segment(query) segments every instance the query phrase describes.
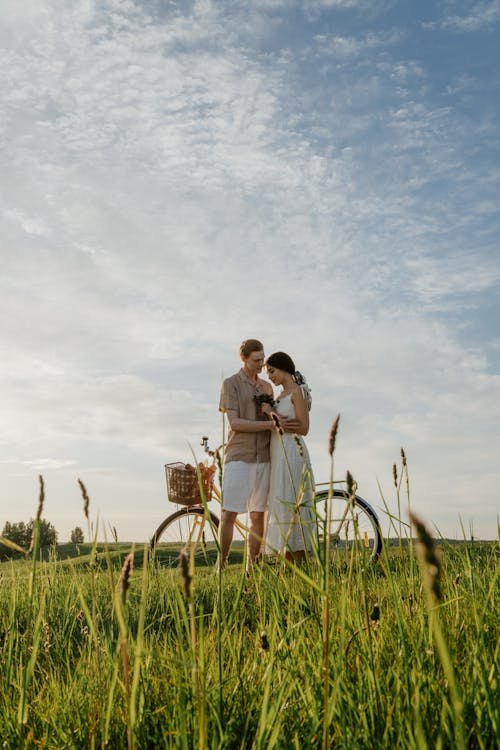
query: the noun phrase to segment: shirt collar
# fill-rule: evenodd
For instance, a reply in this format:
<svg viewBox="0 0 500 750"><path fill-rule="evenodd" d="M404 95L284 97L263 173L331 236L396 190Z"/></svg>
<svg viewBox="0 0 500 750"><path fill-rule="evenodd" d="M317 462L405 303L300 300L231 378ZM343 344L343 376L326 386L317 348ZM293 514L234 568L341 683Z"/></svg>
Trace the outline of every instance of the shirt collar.
<svg viewBox="0 0 500 750"><path fill-rule="evenodd" d="M238 374L243 381L249 384L254 388L258 386L260 381L259 377L257 375L257 380L255 381L251 380L245 373L243 369L244 368L241 368Z"/></svg>

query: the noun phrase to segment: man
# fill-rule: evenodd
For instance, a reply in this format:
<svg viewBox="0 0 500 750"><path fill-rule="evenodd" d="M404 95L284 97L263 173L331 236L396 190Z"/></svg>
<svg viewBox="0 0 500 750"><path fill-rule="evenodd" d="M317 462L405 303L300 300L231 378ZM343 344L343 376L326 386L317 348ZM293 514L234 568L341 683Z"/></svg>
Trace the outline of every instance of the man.
<svg viewBox="0 0 500 750"><path fill-rule="evenodd" d="M240 355L243 365L239 372L223 381L219 409L226 414L229 425L228 439L225 448L223 482L223 503L220 530L221 559L223 567L227 561L233 537L234 526L238 513L248 512L250 517L250 530L248 542L248 559L247 568L251 566L259 554L264 531L265 512L267 508L270 467L270 436L275 424L262 413L255 397L261 394L273 395L272 385L258 377L264 365L263 343L255 339L247 339L240 345Z"/></svg>

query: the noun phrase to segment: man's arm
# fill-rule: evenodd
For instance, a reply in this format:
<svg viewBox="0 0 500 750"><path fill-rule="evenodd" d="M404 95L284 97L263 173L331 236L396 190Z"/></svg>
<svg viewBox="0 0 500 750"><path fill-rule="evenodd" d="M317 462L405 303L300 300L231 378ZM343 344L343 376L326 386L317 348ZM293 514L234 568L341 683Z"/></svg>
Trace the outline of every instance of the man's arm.
<svg viewBox="0 0 500 750"><path fill-rule="evenodd" d="M226 410L226 415L231 428L234 432L250 432L248 433L268 431L274 429L274 422L267 420L251 420L240 418L237 411L233 410Z"/></svg>

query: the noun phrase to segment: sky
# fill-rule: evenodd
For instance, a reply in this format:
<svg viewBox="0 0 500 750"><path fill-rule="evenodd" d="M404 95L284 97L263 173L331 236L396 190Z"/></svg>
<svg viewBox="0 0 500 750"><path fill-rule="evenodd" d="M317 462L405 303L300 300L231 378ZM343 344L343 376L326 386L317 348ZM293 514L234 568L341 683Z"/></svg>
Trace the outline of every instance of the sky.
<svg viewBox="0 0 500 750"><path fill-rule="evenodd" d="M217 409L221 380L239 370L239 344L245 337L262 339L267 354L284 349L308 379L313 398L308 446L318 482L329 477L328 433L335 415L341 414L334 466L336 479L351 471L362 494L379 513L385 534L398 507L392 472L403 446L408 460L411 508L437 533L454 538L496 538L500 505L500 250L499 200L500 190L500 2L363 0L25 0L3 0L0 11L0 356L0 526L36 515L41 474L45 485L44 517L54 524L63 543L76 525L87 530L78 478L88 487L91 517L102 539L114 528L120 540L145 542L174 506L167 502L163 464L200 458L199 438L206 433L214 446L222 441L222 421Z"/></svg>

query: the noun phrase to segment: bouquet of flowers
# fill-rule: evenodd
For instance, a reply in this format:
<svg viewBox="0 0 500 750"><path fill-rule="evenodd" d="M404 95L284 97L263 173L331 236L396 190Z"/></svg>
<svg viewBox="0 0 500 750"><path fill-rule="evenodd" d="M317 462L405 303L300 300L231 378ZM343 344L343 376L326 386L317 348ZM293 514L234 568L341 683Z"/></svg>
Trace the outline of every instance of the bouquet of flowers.
<svg viewBox="0 0 500 750"><path fill-rule="evenodd" d="M259 393L254 396L254 400L259 407L264 403L269 404L272 408L276 403L273 396L266 393Z"/></svg>

